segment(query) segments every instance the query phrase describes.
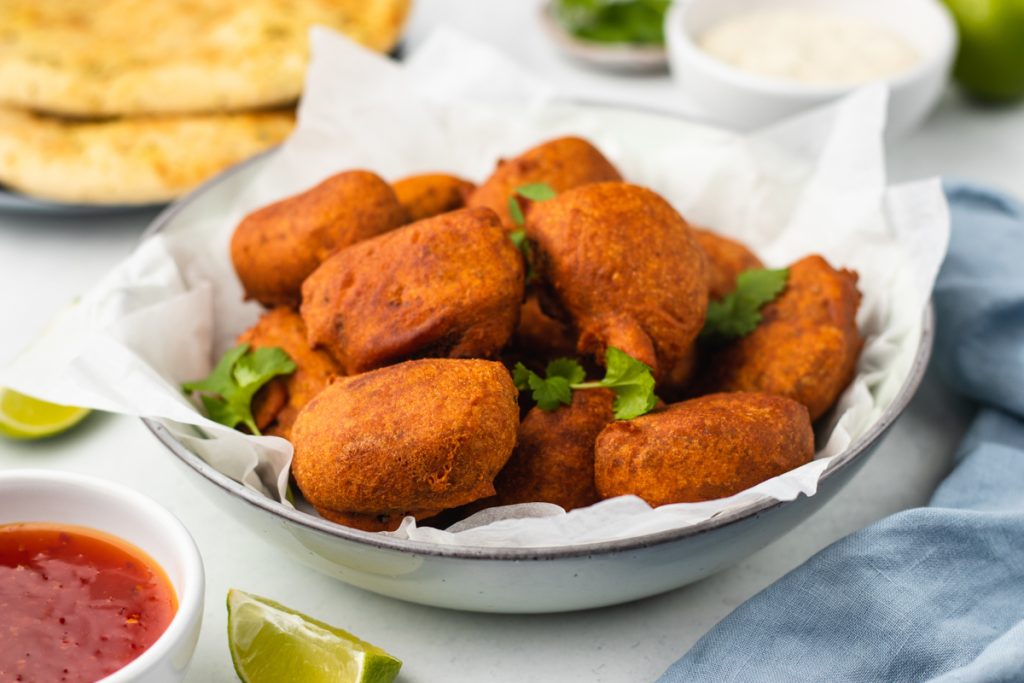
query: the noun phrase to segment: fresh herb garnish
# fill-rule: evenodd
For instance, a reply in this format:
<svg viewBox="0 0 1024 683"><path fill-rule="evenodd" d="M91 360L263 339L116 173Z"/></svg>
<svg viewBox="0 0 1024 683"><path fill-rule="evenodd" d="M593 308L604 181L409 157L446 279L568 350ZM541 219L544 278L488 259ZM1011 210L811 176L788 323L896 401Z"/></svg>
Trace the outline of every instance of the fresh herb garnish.
<svg viewBox="0 0 1024 683"><path fill-rule="evenodd" d="M745 336L754 331L762 319L761 308L773 300L785 289L790 271L784 268L775 270L767 269L753 269L745 271L737 276L736 289L721 300L709 302L704 327L701 333L701 338L713 341L727 341Z"/></svg>
<svg viewBox="0 0 1024 683"><path fill-rule="evenodd" d="M538 407L547 412L554 411L562 405L571 405L573 391L602 388L609 389L616 393L613 407L615 419L628 420L644 414L653 409L658 399L654 392L655 384L650 367L616 348L610 346L606 352L606 375L601 381L585 382L585 370L576 360L565 358L556 359L547 364L544 378L525 367L521 362L514 367L513 380L519 390L529 390Z"/></svg>
<svg viewBox="0 0 1024 683"><path fill-rule="evenodd" d="M182 389L190 394L197 391L210 419L230 427L243 424L254 434L260 434L251 411L252 400L259 389L276 376L290 374L296 370L296 365L283 349L276 347L263 347L250 350L249 344L240 344L225 353L210 374L204 379L183 384Z"/></svg>
<svg viewBox="0 0 1024 683"><path fill-rule="evenodd" d="M530 259L530 246L527 240L525 231L522 227L525 223L525 218L518 200L519 196L534 201L544 201L554 198L556 194L555 190L549 185L545 183L534 183L521 186L508 198L508 209L513 222L520 227L508 233L508 237L522 254L527 267L527 282L535 278Z"/></svg>
<svg viewBox="0 0 1024 683"><path fill-rule="evenodd" d="M579 38L604 43L621 43L647 45L664 45L664 15L672 0L558 0L556 7L556 17L568 32Z"/></svg>

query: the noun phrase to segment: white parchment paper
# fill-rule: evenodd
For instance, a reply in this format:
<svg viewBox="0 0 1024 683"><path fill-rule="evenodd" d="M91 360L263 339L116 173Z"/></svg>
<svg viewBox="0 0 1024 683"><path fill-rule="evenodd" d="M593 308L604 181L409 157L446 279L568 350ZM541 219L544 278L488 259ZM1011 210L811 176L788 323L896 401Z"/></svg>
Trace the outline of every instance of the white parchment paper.
<svg viewBox="0 0 1024 683"><path fill-rule="evenodd" d="M180 212L166 229L148 240L73 306L59 315L40 340L0 374L0 384L52 401L162 419L179 439L218 470L283 504L292 446L280 438L246 436L205 419L178 389L181 382L206 376L216 358L260 315L257 305L245 304L227 252L230 236L241 217L257 207L309 187L330 174L350 168L368 168L391 180L415 172L448 171L483 181L499 157L510 156L556 135L574 133L593 140L632 182L658 190L689 220L746 241L769 265L782 266L810 253L822 253L833 265L857 269L864 296L857 322L867 339L856 376L819 440L820 449L813 462L727 499L654 508L628 495L568 513L550 504L532 504L487 510L446 530L418 527L410 517L393 535L436 543L482 546L543 546L593 542L683 527L765 496L783 501L813 493L831 458L868 430L895 397L909 371L920 336L922 315L948 241L949 216L938 180L887 187L882 146L887 93L882 86L866 88L832 106L814 111L746 137L702 125L557 102L550 88L488 47L442 29L403 65L381 58L324 29L312 30L313 55L296 133L247 180L223 183Z"/></svg>

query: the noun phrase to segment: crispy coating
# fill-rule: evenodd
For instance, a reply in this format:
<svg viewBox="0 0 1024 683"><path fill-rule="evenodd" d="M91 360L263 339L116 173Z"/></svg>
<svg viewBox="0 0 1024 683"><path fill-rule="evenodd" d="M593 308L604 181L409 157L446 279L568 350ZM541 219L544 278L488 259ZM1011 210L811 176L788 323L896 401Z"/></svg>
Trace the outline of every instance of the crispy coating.
<svg viewBox="0 0 1024 683"><path fill-rule="evenodd" d="M508 210L508 199L523 185L535 183L546 183L559 193L590 183L623 179L616 168L590 143L578 137L562 137L544 143L530 149L515 158L499 161L493 174L468 197L467 206L474 207L480 206L487 207L496 212L508 229L516 229Z"/></svg>
<svg viewBox="0 0 1024 683"><path fill-rule="evenodd" d="M597 437L595 449L595 478L597 489L603 497L631 494L639 496L652 506L674 503L705 501L729 496L811 461L814 453L814 435L806 407L785 397L754 393L722 393L699 397L632 420L610 423Z"/></svg>
<svg viewBox="0 0 1024 683"><path fill-rule="evenodd" d="M529 295L520 310L519 322L512 339L515 354L534 360L543 364L548 360L561 357L573 357L576 353L577 337L569 325L547 315L541 308L537 296Z"/></svg>
<svg viewBox="0 0 1024 683"><path fill-rule="evenodd" d="M254 415L257 425L263 432L288 438L292 425L300 409L330 383L333 378L341 374L341 369L331 356L324 352L311 349L306 339L306 330L301 318L295 311L281 306L264 314L256 325L242 333L236 343L249 343L253 348L270 347L280 347L289 355L296 365L296 371L290 375L277 377L265 386L254 398Z"/></svg>
<svg viewBox="0 0 1024 683"><path fill-rule="evenodd" d="M856 314L861 296L856 286L857 276L853 271L833 269L821 256L811 255L791 265L787 287L779 297L762 309L762 321L754 332L714 353L704 370L704 375L698 382L701 391L759 391L789 397L805 405L814 421L826 412L853 378L863 341L856 325Z"/></svg>
<svg viewBox="0 0 1024 683"><path fill-rule="evenodd" d="M723 298L735 289L737 276L746 270L764 267L762 263L755 254L740 242L704 229L693 228L693 233L708 258L709 299L715 300Z"/></svg>
<svg viewBox="0 0 1024 683"><path fill-rule="evenodd" d="M327 518L368 530L395 529L406 513L421 518L494 494L493 479L509 458L515 444L518 421L517 392L507 371L499 363L482 360L428 359L403 363L334 381L300 412L291 432L295 450L291 473L305 498Z"/></svg>
<svg viewBox="0 0 1024 683"><path fill-rule="evenodd" d="M612 410L614 394L607 390L574 391L571 405L549 412L533 407L519 426L517 446L507 464L495 481L499 505L529 502L549 502L569 510L590 505L600 500L594 481L594 443L601 430L614 419Z"/></svg>
<svg viewBox="0 0 1024 683"><path fill-rule="evenodd" d="M333 176L307 191L266 206L246 216L236 229L231 241L231 257L248 299L254 299L269 307L279 305L298 307L302 282L322 262L339 249L403 225L406 221L406 213L390 185L374 174L366 171L348 171Z"/></svg>
<svg viewBox="0 0 1024 683"><path fill-rule="evenodd" d="M421 174L407 177L392 183L395 193L399 201L405 209L410 223L464 207L466 198L476 187L473 183L458 177L446 174Z"/></svg>
<svg viewBox="0 0 1024 683"><path fill-rule="evenodd" d="M492 211L482 208L459 210L421 221L344 249L327 260L304 282L301 314L307 326L309 343L325 347L339 362L347 374L355 374L412 357L494 358L515 329L523 293L523 262Z"/></svg>
<svg viewBox="0 0 1024 683"><path fill-rule="evenodd" d="M549 311L563 310L579 333L577 349L602 363L607 346L614 346L652 367L656 378L670 386L680 383L688 373L693 342L703 325L707 304L706 259L686 222L664 199L647 189L625 183L611 182L583 186L535 204L525 223L535 267L542 283L541 304Z"/></svg>

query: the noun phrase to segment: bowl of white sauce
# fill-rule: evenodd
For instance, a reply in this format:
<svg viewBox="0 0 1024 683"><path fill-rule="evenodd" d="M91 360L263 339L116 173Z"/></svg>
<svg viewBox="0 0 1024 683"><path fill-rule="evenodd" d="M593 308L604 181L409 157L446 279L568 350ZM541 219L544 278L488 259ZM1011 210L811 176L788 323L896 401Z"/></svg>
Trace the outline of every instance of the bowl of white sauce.
<svg viewBox="0 0 1024 683"><path fill-rule="evenodd" d="M741 129L763 126L806 109L835 99L869 83L886 82L890 88L888 135L900 136L917 127L934 107L947 83L958 43L956 29L948 10L937 0L677 0L666 15L665 33L672 75L697 107L718 123Z"/></svg>

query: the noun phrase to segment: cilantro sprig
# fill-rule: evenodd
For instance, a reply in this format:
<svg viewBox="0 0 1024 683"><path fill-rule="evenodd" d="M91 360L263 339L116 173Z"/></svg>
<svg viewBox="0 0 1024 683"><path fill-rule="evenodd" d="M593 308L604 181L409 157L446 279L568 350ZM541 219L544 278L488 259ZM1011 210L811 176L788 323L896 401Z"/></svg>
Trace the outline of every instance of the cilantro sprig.
<svg viewBox="0 0 1024 683"><path fill-rule="evenodd" d="M259 389L276 376L290 374L296 370L296 365L284 350L278 347L265 347L250 349L250 345L243 343L226 352L206 378L182 384L183 390L188 393L198 393L209 418L219 423L232 427L243 424L254 434L260 434L251 411L252 400Z"/></svg>
<svg viewBox="0 0 1024 683"><path fill-rule="evenodd" d="M704 326L700 338L715 342L722 342L743 337L753 332L762 319L761 308L778 297L786 287L790 270L785 269L753 269L745 271L738 276L736 290L720 300L709 302Z"/></svg>
<svg viewBox="0 0 1024 683"><path fill-rule="evenodd" d="M585 381L585 370L576 360L565 358L556 359L547 364L544 378L525 367L520 361L513 369L513 381L520 390L531 391L532 398L541 409L548 412L554 411L562 405L571 405L573 391L603 388L612 390L615 394L613 409L616 420L628 420L642 415L653 409L658 399L654 392L655 384L650 367L613 346L606 350L606 373L604 378L598 381Z"/></svg>
<svg viewBox="0 0 1024 683"><path fill-rule="evenodd" d="M531 282L535 276L530 259L530 246L524 229L525 217L518 199L522 197L534 201L544 201L554 198L557 194L551 186L545 183L533 183L520 186L508 199L508 209L513 222L519 227L508 234L509 238L523 256L527 271L526 279Z"/></svg>

